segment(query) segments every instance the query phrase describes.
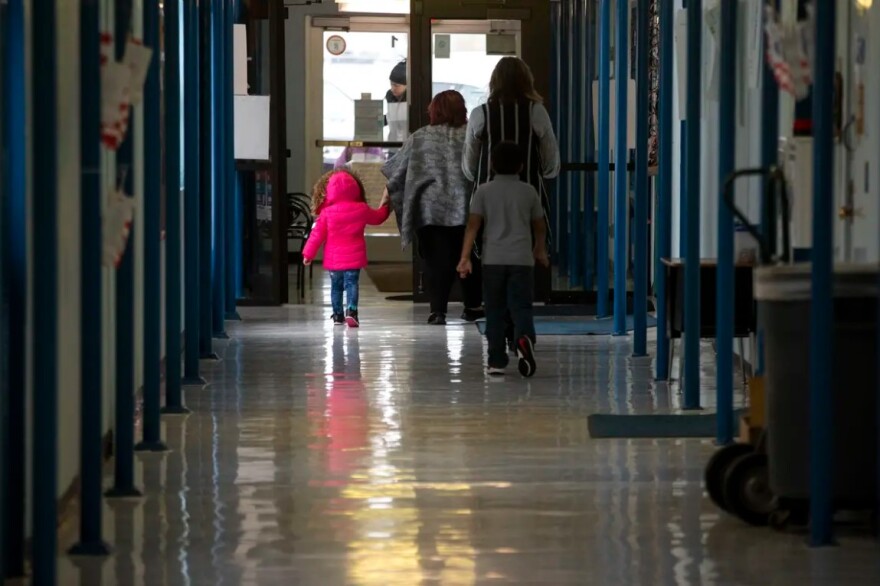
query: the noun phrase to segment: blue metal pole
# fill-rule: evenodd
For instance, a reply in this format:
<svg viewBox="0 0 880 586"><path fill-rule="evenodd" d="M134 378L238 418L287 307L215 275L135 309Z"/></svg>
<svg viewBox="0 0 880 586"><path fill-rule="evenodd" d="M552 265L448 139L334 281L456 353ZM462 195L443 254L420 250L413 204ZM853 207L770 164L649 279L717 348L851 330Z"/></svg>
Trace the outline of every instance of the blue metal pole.
<svg viewBox="0 0 880 586"><path fill-rule="evenodd" d="M657 355L655 363L657 381L666 381L669 377L669 341L667 326L667 271L660 259L671 257L671 223L673 147L672 132L673 117L674 61L674 0L659 0L660 37L659 42L660 64L659 80L658 193L657 218L655 230L656 241L655 250L655 284L657 303Z"/></svg>
<svg viewBox="0 0 880 586"><path fill-rule="evenodd" d="M166 206L166 329L165 333L166 351L166 382L164 414L184 414L190 411L183 406L181 371L181 215L180 207L181 195L181 65L181 0L164 0L165 65L164 70L165 130Z"/></svg>
<svg viewBox="0 0 880 586"><path fill-rule="evenodd" d="M553 118L554 127L560 132L562 131L561 102L562 91L560 85L561 81L561 35L553 35L551 64L550 69L550 101L552 108L550 113ZM560 180L553 180L553 190L555 197L550 198L550 206L551 226L555 237L551 244L551 259L554 265L559 265L560 246L559 241L561 237L560 224L560 208L559 204L561 191ZM556 31L560 29L561 23L561 3L555 2L550 5L551 30Z"/></svg>
<svg viewBox="0 0 880 586"><path fill-rule="evenodd" d="M584 11L582 0L575 0L572 4L569 34L570 44L569 66L570 70L570 88L571 96L569 101L570 123L570 159L575 162L582 162L582 151L583 131L581 109L584 98L581 91L584 74L581 50L583 34L581 23L581 15ZM579 172L569 173L569 206L568 227L569 233L568 248L569 286L574 288L583 285L583 265L581 261L582 236L581 231L582 222L581 218L582 178Z"/></svg>
<svg viewBox="0 0 880 586"><path fill-rule="evenodd" d="M4 40L7 36L6 23L7 3L0 4L0 258L2 262L0 266L0 346L4 350L0 356L0 478L7 479L14 475L8 465L8 453L6 431L9 426L8 408L9 386L8 369L9 333L8 294L6 272L9 258L5 253L7 243L3 237L9 228L7 198L7 176L9 172L7 161L8 141L6 111L6 91L8 63L6 57L6 44ZM0 486L0 581L5 580L6 570L6 517L9 508L2 502L6 492L5 487Z"/></svg>
<svg viewBox="0 0 880 586"><path fill-rule="evenodd" d="M687 226L686 215L687 193L687 142L688 138L687 125L687 120L680 120L680 136L679 189L680 193L679 204L679 256L683 258L685 255L687 239Z"/></svg>
<svg viewBox="0 0 880 586"><path fill-rule="evenodd" d="M10 0L6 6L3 34L0 40L3 44L4 108L0 113L6 145L6 164L4 209L5 223L2 230L4 275L8 322L8 352L6 370L8 389L25 389L26 334L25 327L27 299L26 171L25 34L23 0ZM0 487L4 541L2 551L4 572L0 577L12 578L24 576L26 491L25 474L8 474ZM26 466L25 445L26 405L24 392L8 392L6 405L7 411L1 448L4 452L4 463L9 471L24 470Z"/></svg>
<svg viewBox="0 0 880 586"><path fill-rule="evenodd" d="M212 42L213 96L212 121L214 127L213 158L213 172L215 179L213 194L213 254L212 293L213 307L212 320L214 338L223 339L228 337L225 331L226 307L226 214L228 195L227 153L226 149L227 137L225 117L226 105L229 100L226 94L225 44L230 41L226 34L226 14L229 9L227 0L221 0L215 3L212 22ZM279 196L284 193L279 189Z"/></svg>
<svg viewBox="0 0 880 586"><path fill-rule="evenodd" d="M197 0L186 0L184 6L184 98L185 102L184 115L184 138L185 144L184 165L185 185L184 198L185 302L184 376L182 384L189 386L202 386L206 382L200 375L201 292L200 287L200 172L201 159L200 148L200 54L199 50L200 24Z"/></svg>
<svg viewBox="0 0 880 586"><path fill-rule="evenodd" d="M701 160L700 137L701 125L702 9L702 0L689 0L687 8L687 149L687 171L685 213L687 228L685 255L685 344L684 356L685 362L684 409L698 409L700 405L700 370L699 365L700 343L700 169Z"/></svg>
<svg viewBox="0 0 880 586"><path fill-rule="evenodd" d="M135 229L133 225L116 273L116 330L115 335L116 363L115 367L116 385L114 440L114 485L105 495L110 498L135 497L142 494L134 485L134 416L135 412L134 389L134 258ZM133 193L133 136L137 130L134 119L130 119L128 131L116 152L117 175L125 178L121 186L126 194ZM116 59L121 59L124 53L126 40L129 33L132 4L123 0L116 0L114 7Z"/></svg>
<svg viewBox="0 0 880 586"><path fill-rule="evenodd" d="M110 554L110 549L102 537L102 467L103 463L102 364L102 197L101 146L100 9L99 0L84 0L80 5L80 109L81 113L80 148L81 181L81 353L80 456L80 540L69 550L69 554L97 556Z"/></svg>
<svg viewBox="0 0 880 586"><path fill-rule="evenodd" d="M762 117L761 124L761 163L763 167L777 166L778 160L779 124L779 93L772 67L767 60L763 58L763 74L761 102ZM777 219L771 211L774 207L766 205L761 205L761 234L766 235L775 234L775 227ZM763 357L758 353L758 373L762 372ZM778 0L774 0L774 3L778 10ZM764 189L769 180L765 178Z"/></svg>
<svg viewBox="0 0 880 586"><path fill-rule="evenodd" d="M161 258L160 250L161 234L161 153L160 120L161 92L159 74L159 24L158 1L149 0L143 3L143 35L145 46L153 48L155 52L150 62L144 87L143 107L144 117L144 196L143 200L144 258L143 377L143 438L134 450L157 452L169 449L161 440L161 411L160 380L161 364L160 339L161 301L160 280Z"/></svg>
<svg viewBox="0 0 880 586"><path fill-rule="evenodd" d="M33 236L31 240L34 260L33 275L33 332L31 354L34 359L33 376L32 446L33 451L32 482L32 585L37 586L52 586L56 580L57 539L58 393L57 352L58 212L57 80L57 16L55 0L32 0L33 14L40 16L31 20L31 52L33 63L39 65L32 68L32 162L31 185L37 212L32 216Z"/></svg>
<svg viewBox="0 0 880 586"><path fill-rule="evenodd" d="M637 92L635 184L635 214L633 230L635 247L634 272L634 294L633 298L634 316L634 332L633 355L637 357L647 356L647 340L648 252L647 248L649 187L648 178L648 141L649 105L648 68L649 54L648 23L650 14L650 0L639 0L637 7L637 40L636 44L637 58Z"/></svg>
<svg viewBox="0 0 880 586"><path fill-rule="evenodd" d="M570 30L572 26L571 17L572 7L574 0L565 0L561 5L561 27L559 35L561 61L560 90L560 107L559 142L561 155L564 161L571 161L570 137L572 133L571 124L571 114L572 104L571 91L572 85L571 48ZM571 171L557 178L556 182L559 188L559 230L557 234L559 247L558 264L560 275L569 275L571 266L569 244L570 237L571 193Z"/></svg>
<svg viewBox="0 0 880 586"><path fill-rule="evenodd" d="M234 145L234 72L233 54L234 28L238 12L237 0L226 0L229 4L226 13L226 24L225 28L227 41L224 45L224 68L226 72L224 121L226 134L227 188L226 207L226 264L225 307L227 320L241 320L236 308L237 302L237 285L240 281L241 224L238 220L236 212L239 194L237 187L237 172L235 164Z"/></svg>
<svg viewBox="0 0 880 586"><path fill-rule="evenodd" d="M810 409L810 544L815 547L833 544L832 510L833 462L833 410L831 369L833 352L833 244L834 197L833 166L818 163L813 169L812 269L811 338L810 374L811 382ZM816 41L813 91L813 119L814 123L813 152L814 161L831 161L833 156L833 110L835 66L836 2L817 2L815 7Z"/></svg>
<svg viewBox="0 0 880 586"><path fill-rule="evenodd" d="M588 163L595 163L595 133L592 121L593 106L592 83L595 76L595 44L596 38L595 15L595 2L588 1L582 15L583 42L581 52L584 68L584 74L581 80L581 92L584 97L582 102L581 126L584 130L584 160ZM595 257L596 245L595 196L595 175L588 173L583 175L584 191L584 233L582 247L584 258L584 290L591 290L595 285L596 261Z"/></svg>
<svg viewBox="0 0 880 586"><path fill-rule="evenodd" d="M217 361L218 357L213 351L213 311L212 270L213 220L212 205L216 179L213 170L215 127L213 123L214 66L212 60L212 44L215 33L212 29L212 2L201 0L198 5L199 17L199 27L200 84L199 94L200 100L200 185L199 195L200 225L200 309L200 358Z"/></svg>
<svg viewBox="0 0 880 586"><path fill-rule="evenodd" d="M615 204L614 249L614 335L626 335L627 257L627 227L629 196L629 184L627 172L627 163L629 152L627 137L628 123L628 91L629 69L628 49L629 39L629 2L618 1L616 5L617 9L615 55L616 75L616 133L615 156Z"/></svg>
<svg viewBox="0 0 880 586"><path fill-rule="evenodd" d="M737 24L737 2L722 2L721 7L720 36L722 49L720 59L720 87L725 88L720 94L719 125L718 218L717 290L716 295L716 349L717 359L716 378L717 408L716 439L718 444L723 446L732 442L734 437L733 392L734 278L734 239L733 216L730 209L722 200L725 183L735 166L736 128Z"/></svg>
<svg viewBox="0 0 880 586"><path fill-rule="evenodd" d="M597 183L597 317L603 318L609 316L609 253L610 149L610 78L611 10L611 0L599 0L599 71L598 94L598 131L597 158L598 162Z"/></svg>

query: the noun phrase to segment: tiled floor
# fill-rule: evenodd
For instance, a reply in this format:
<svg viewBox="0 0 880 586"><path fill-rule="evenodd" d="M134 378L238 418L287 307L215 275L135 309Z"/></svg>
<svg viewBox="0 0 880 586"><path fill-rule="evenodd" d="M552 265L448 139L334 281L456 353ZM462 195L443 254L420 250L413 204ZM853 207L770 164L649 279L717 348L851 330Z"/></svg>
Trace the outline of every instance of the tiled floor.
<svg viewBox="0 0 880 586"><path fill-rule="evenodd" d="M631 360L628 338L543 338L538 346L539 372L533 380L490 381L482 375L483 343L473 324L433 328L421 325L426 312L407 303L386 301L365 283L359 332L331 327L325 308L312 305L241 310L245 321L229 325L230 340L215 345L223 361L203 366L211 386L186 392L191 416L165 419L164 431L170 453L139 457L139 482L147 494L143 499L106 505L106 536L116 552L106 561L61 559L59 584L98 586L402 585L510 583L627 586L705 585L875 585L880 583L880 552L875 542L857 535L842 539L842 547L810 551L802 537L747 527L718 513L703 495L700 476L713 447L708 442L671 440L590 440L585 423L590 412L675 411L679 394L651 381L650 360ZM712 393L712 358L708 351L704 363L707 401ZM63 529L64 546L74 538L74 522Z"/></svg>

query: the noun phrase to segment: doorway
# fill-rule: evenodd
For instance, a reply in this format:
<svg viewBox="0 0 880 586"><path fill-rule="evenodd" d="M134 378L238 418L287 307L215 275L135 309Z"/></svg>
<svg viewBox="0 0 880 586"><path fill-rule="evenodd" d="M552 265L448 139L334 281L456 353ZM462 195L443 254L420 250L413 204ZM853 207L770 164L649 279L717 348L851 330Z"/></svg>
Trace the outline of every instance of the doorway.
<svg viewBox="0 0 880 586"><path fill-rule="evenodd" d="M306 185L313 185L323 173L340 168L349 168L359 175L366 189L368 203L375 207L381 199L385 183L381 171L382 164L401 146L409 131L409 83L401 83L392 88L391 77L406 82L409 76L410 39L408 18L404 16L371 16L354 14L342 16L313 16L308 30L306 111L310 114L306 124L306 142L309 146L306 159ZM408 257L401 251L396 221L393 216L380 226L369 226L366 231L368 255L372 263L404 263ZM409 286L392 287L408 293Z"/></svg>
<svg viewBox="0 0 880 586"><path fill-rule="evenodd" d="M413 82L411 86L411 101L410 118L411 130L427 125L427 108L418 105L427 105L438 91L437 86L452 83L462 84L462 91L470 109L485 102L488 97L488 83L495 65L503 56L517 55L529 64L533 71L537 91L544 96L549 96L551 56L550 3L545 0L508 0L502 4L490 0L455 3L444 0L424 0L413 5L419 7L411 16ZM549 270L535 267L535 301L549 301L551 292L551 275ZM420 259L413 253L413 293L416 303L428 300L422 285Z"/></svg>

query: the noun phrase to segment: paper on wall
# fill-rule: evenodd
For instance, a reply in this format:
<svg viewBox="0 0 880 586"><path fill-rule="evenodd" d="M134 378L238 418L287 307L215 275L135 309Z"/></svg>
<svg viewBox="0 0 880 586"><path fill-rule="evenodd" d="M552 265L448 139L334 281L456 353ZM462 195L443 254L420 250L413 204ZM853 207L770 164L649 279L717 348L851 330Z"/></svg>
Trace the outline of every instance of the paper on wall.
<svg viewBox="0 0 880 586"><path fill-rule="evenodd" d="M101 66L101 128L102 142L108 149L115 150L121 144L128 126L129 108L128 99L129 93L130 69L124 65L113 60L109 60Z"/></svg>
<svg viewBox="0 0 880 586"><path fill-rule="evenodd" d="M117 190L110 197L102 218L103 247L102 256L102 262L104 266L112 268L117 267L127 247L136 204L134 198L129 196L122 192Z"/></svg>
<svg viewBox="0 0 880 586"><path fill-rule="evenodd" d="M271 96L259 96L237 95L233 97L234 109L234 155L236 160L259 160L264 161L270 159L270 116Z"/></svg>
<svg viewBox="0 0 880 586"><path fill-rule="evenodd" d="M384 132L383 101L365 98L354 101L355 119L355 140L366 141L382 141Z"/></svg>
<svg viewBox="0 0 880 586"><path fill-rule="evenodd" d="M150 48L144 46L139 40L133 39L129 39L126 44L126 49L123 59L123 63L130 68L131 73L130 86L130 105L137 105L141 103L143 99L143 89L153 52Z"/></svg>
<svg viewBox="0 0 880 586"><path fill-rule="evenodd" d="M233 30L234 92L237 95L248 95L247 60L247 32L246 25L242 24L235 24Z"/></svg>

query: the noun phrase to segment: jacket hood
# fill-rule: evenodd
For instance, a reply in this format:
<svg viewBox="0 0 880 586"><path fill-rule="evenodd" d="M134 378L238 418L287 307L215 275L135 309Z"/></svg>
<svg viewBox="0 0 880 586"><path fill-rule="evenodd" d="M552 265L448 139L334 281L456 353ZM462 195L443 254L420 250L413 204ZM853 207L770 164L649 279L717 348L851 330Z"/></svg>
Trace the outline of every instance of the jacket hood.
<svg viewBox="0 0 880 586"><path fill-rule="evenodd" d="M360 185L354 177L346 172L339 172L332 175L329 180L327 185L325 202L323 207L345 202L359 202L363 201Z"/></svg>

